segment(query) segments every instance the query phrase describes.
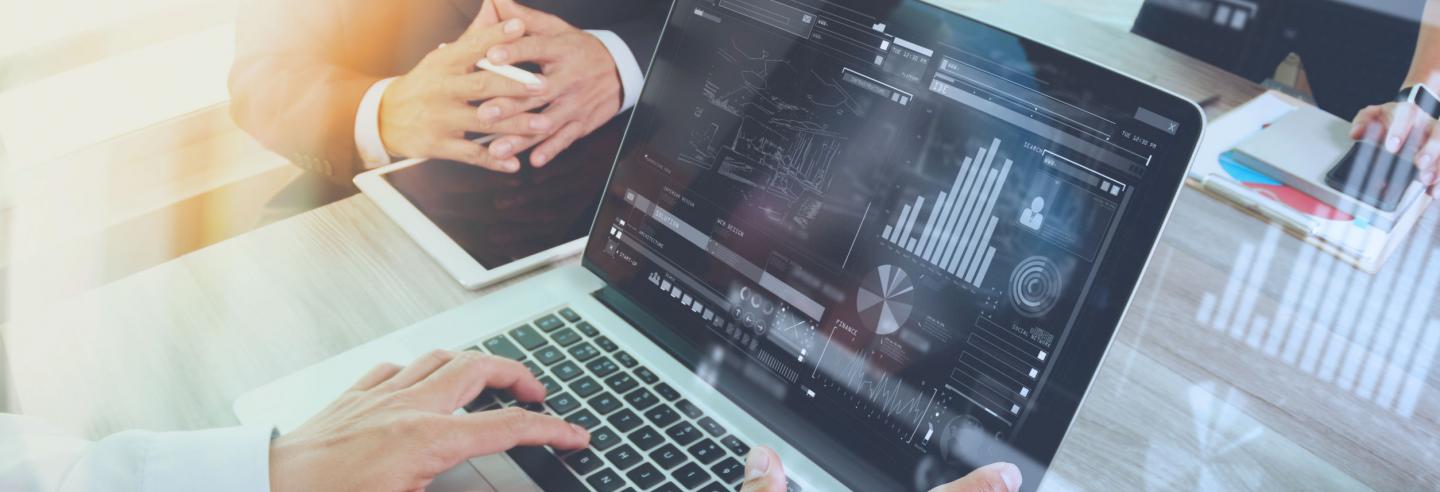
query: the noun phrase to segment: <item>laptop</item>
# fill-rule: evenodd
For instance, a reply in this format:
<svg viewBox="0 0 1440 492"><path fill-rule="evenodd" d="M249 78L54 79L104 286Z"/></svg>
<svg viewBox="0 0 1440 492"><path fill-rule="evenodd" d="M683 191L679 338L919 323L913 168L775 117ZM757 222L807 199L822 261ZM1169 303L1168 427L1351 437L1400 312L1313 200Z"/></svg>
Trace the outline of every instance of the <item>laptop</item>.
<svg viewBox="0 0 1440 492"><path fill-rule="evenodd" d="M294 429L379 361L405 364L433 348L476 350L522 361L550 388L546 403L531 409L553 413L592 430L590 449L559 454L540 446L472 460L444 475L431 490L735 490L750 446L766 444L780 452L794 490L924 490L997 460L1019 465L1027 491L1065 478L1045 474L1118 327L1170 212L1204 127L1204 115L1194 103L1109 69L929 4L917 1L677 0L603 193L580 265L554 269L370 342L246 394L234 406L242 421ZM509 395L493 392L466 406L469 412L515 405Z"/></svg>

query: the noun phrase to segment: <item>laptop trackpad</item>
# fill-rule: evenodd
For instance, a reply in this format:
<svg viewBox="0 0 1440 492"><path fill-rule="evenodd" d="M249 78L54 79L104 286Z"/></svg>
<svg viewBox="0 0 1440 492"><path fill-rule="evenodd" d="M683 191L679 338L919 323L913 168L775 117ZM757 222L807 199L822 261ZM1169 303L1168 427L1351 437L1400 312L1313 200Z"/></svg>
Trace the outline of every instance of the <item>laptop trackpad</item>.
<svg viewBox="0 0 1440 492"><path fill-rule="evenodd" d="M434 481L426 488L426 492L495 492L496 490L468 460L436 477Z"/></svg>

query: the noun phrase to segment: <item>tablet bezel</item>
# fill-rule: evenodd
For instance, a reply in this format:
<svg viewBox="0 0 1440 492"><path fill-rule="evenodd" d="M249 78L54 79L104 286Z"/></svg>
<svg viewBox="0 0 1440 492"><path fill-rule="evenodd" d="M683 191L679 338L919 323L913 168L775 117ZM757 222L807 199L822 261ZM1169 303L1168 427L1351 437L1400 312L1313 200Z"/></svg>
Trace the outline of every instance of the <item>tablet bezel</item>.
<svg viewBox="0 0 1440 492"><path fill-rule="evenodd" d="M427 162L431 159L418 158L402 161L357 175L352 181L360 190L453 278L465 288L471 290L479 289L561 260L576 256L582 252L588 236L584 236L491 269L484 266L467 252L387 180L385 175Z"/></svg>

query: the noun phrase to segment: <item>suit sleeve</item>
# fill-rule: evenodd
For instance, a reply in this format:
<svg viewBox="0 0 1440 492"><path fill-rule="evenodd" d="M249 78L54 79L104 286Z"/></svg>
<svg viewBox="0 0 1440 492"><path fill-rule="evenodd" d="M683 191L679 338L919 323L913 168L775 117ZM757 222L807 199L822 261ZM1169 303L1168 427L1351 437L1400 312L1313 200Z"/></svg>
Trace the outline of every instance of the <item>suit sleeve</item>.
<svg viewBox="0 0 1440 492"><path fill-rule="evenodd" d="M647 7L638 12L636 16L611 26L606 26L601 28L613 32L623 40L630 49L642 71L648 72L649 66L658 43L662 29L670 9L671 2L667 1L649 2Z"/></svg>
<svg viewBox="0 0 1440 492"><path fill-rule="evenodd" d="M269 490L269 449L272 429L267 427L241 427L183 432L164 432L126 431L92 442L72 436L33 418L0 413L0 490L19 492L85 492L132 491L161 492L203 490L218 492L263 492Z"/></svg>
<svg viewBox="0 0 1440 492"><path fill-rule="evenodd" d="M345 47L346 17L339 0L256 0L243 5L237 24L236 57L230 73L231 111L235 122L268 148L284 156L299 166L346 186L360 167L354 136L355 113L366 90L384 76L363 71L345 60L356 49L364 51L362 46Z"/></svg>

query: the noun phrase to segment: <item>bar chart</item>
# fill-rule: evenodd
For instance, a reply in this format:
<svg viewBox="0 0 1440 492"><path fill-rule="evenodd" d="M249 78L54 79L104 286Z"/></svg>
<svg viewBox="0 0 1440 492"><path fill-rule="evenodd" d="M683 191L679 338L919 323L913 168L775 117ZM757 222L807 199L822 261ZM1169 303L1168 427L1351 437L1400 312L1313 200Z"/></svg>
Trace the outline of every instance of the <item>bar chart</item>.
<svg viewBox="0 0 1440 492"><path fill-rule="evenodd" d="M976 287L984 281L995 252L991 243L998 219L994 214L994 207L1011 169L1012 161L1006 158L998 169L993 166L1002 141L994 139L988 148L981 147L974 156L965 158L948 191L942 191L930 201L932 210L926 213L927 196L917 196L914 202L903 206L895 222L885 227L881 237L902 249ZM917 224L922 214L927 218L917 230Z"/></svg>

